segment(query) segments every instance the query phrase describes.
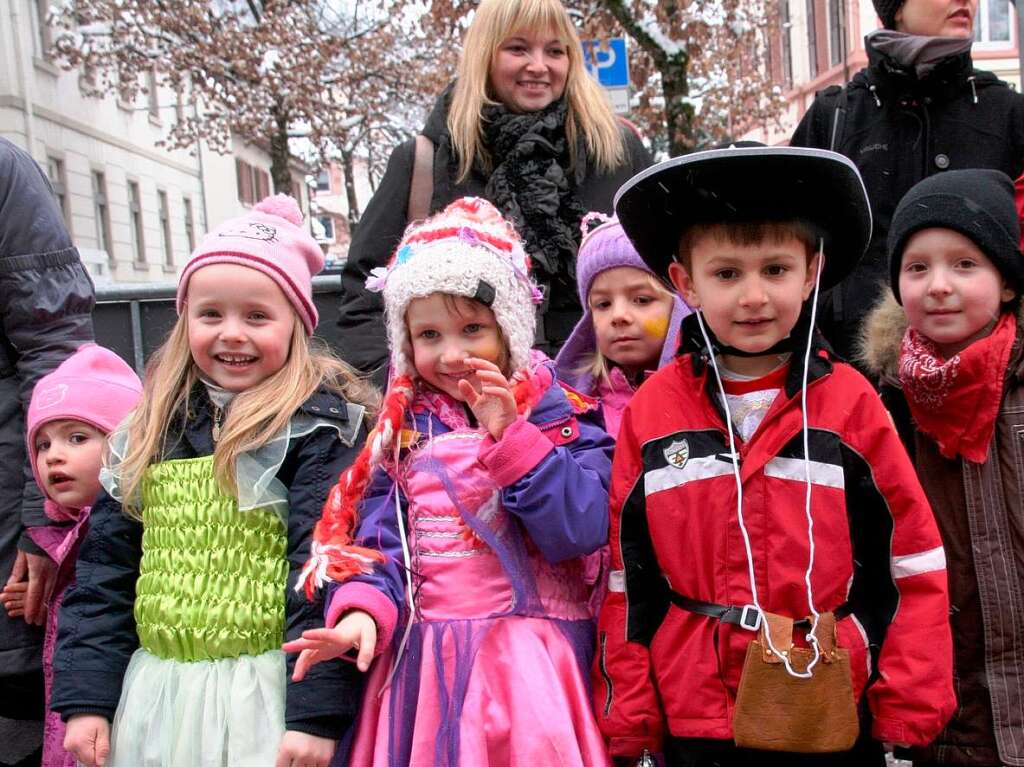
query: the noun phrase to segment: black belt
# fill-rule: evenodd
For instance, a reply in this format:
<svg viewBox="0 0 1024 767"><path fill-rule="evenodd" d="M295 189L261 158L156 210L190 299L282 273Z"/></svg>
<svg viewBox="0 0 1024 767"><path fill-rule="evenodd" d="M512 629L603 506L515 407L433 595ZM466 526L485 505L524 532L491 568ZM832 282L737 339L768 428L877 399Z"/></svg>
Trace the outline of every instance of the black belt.
<svg viewBox="0 0 1024 767"><path fill-rule="evenodd" d="M670 591L670 601L679 608L694 613L717 619L722 622L740 626L749 630L756 631L760 624L760 613L754 605L738 606L729 606L692 599L681 595L674 591ZM851 614L853 609L849 602L844 602L833 611L834 616L838 620ZM810 628L811 624L807 618L794 621L794 627L805 628Z"/></svg>

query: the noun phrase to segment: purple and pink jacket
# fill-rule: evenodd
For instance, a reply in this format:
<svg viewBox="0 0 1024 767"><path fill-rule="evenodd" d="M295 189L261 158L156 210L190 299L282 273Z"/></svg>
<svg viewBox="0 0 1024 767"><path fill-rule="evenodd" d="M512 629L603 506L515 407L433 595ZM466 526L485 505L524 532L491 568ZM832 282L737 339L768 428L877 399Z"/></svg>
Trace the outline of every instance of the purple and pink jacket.
<svg viewBox="0 0 1024 767"><path fill-rule="evenodd" d="M547 391L527 418L519 417L496 443L490 436L482 439L476 459L501 489L501 506L520 522L534 545L548 562L558 563L588 554L608 542L608 485L614 444L600 424L595 402L555 383L550 364L537 369L548 380ZM378 468L361 507L361 521L356 537L357 544L378 548L387 558L373 573L333 587L327 603L328 625L333 625L345 610L362 609L374 617L380 633L378 647L387 646L406 601L402 546L395 511L395 491L403 510L409 507L401 481L397 487L392 471ZM435 439L460 427L459 420L464 418L460 404L441 394L420 394L413 403L413 427L420 436Z"/></svg>
<svg viewBox="0 0 1024 767"><path fill-rule="evenodd" d="M332 587L327 610L328 627L353 608L368 612L377 622L379 659L371 669L351 761L354 767L400 764L537 764L557 750L566 765L604 765L608 757L585 691L595 638L589 588L583 578L584 557L607 542L607 489L613 443L600 426L595 402L555 383L550 362L534 368L543 393L533 411L513 423L498 441L468 419L464 406L441 393L419 392L411 407L412 444L395 465L377 471L362 507L357 544L382 550L387 559L371 573ZM404 654L397 651L405 619L411 620ZM398 519L401 512L409 559L406 565ZM412 606L407 598L406 566L412 578Z"/></svg>

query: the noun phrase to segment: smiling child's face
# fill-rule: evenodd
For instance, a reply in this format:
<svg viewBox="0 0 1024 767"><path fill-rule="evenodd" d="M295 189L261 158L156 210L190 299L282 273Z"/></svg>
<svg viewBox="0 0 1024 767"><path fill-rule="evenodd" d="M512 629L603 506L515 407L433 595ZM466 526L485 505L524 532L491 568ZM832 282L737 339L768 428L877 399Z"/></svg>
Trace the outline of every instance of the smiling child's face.
<svg viewBox="0 0 1024 767"><path fill-rule="evenodd" d="M798 320L803 304L813 291L818 255L808 260L807 246L795 236L767 238L752 244L738 244L709 232L698 237L691 246L688 268L677 262L670 265L669 273L673 283L691 307L701 310L708 325L720 342L749 354L764 352L789 335ZM726 355L726 365L736 372L758 376L771 371L778 363L775 354L764 357L730 357Z"/></svg>
<svg viewBox="0 0 1024 767"><path fill-rule="evenodd" d="M508 377L508 351L493 311L479 302L438 292L409 302L405 318L413 353L413 363L419 377L430 386L460 401L466 399L459 391L458 384L461 379L473 379L475 372L464 363L470 356L495 363Z"/></svg>

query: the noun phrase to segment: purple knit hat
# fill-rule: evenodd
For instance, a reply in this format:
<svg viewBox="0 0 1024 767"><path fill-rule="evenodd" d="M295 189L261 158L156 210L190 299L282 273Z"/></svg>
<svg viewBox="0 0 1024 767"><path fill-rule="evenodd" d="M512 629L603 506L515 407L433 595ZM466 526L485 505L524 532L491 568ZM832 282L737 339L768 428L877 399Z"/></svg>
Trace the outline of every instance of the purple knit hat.
<svg viewBox="0 0 1024 767"><path fill-rule="evenodd" d="M590 212L581 220L581 228L584 234L577 257L576 270L578 293L585 312L556 357L556 365L559 378L584 393L593 392L594 383L592 375L579 369L586 366L587 358L597 352L597 341L588 299L593 282L601 272L620 267L632 267L657 277L641 258L615 217L610 218L599 212ZM676 351L681 320L693 311L675 294L669 328L663 346L659 367L671 360Z"/></svg>

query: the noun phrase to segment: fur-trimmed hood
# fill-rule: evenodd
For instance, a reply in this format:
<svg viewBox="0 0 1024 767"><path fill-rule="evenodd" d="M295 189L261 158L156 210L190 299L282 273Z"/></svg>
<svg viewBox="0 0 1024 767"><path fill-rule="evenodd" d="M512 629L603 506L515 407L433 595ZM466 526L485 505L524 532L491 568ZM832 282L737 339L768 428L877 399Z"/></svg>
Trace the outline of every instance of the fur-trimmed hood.
<svg viewBox="0 0 1024 767"><path fill-rule="evenodd" d="M883 290L881 298L869 312L860 329L856 347L856 359L871 375L873 379L889 378L894 379L898 378L898 367L901 344L908 326L906 315L901 305L897 303L891 289L887 287Z"/></svg>
<svg viewBox="0 0 1024 767"><path fill-rule="evenodd" d="M879 302L870 310L859 332L856 354L857 361L868 371L876 382L881 379L898 380L898 370L901 345L909 324L902 306L897 303L891 289L886 287ZM1018 378L1024 378L1024 360L1021 331L1024 326L1024 301L1017 310L1018 337L1011 353L1010 366Z"/></svg>

